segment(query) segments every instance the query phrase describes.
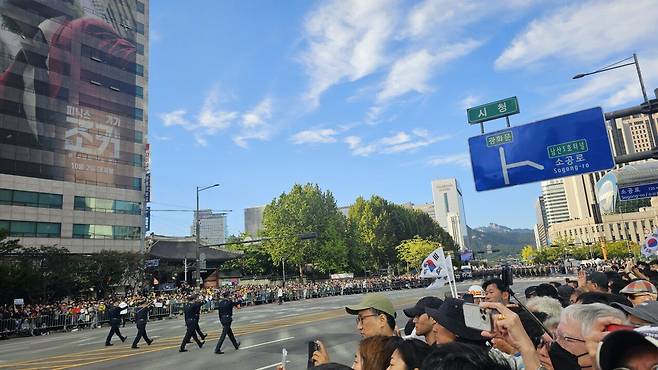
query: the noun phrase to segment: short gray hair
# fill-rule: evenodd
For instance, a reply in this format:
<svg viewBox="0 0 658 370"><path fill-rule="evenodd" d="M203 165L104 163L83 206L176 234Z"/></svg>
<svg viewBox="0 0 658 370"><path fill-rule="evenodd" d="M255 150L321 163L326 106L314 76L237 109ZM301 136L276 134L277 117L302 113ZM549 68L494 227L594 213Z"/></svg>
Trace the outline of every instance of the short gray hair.
<svg viewBox="0 0 658 370"><path fill-rule="evenodd" d="M540 297L535 297L531 298L527 301L526 305L530 311L535 312L542 312L547 314L548 316L544 321L545 326L549 327L558 324L560 320L561 314L563 309L560 301L551 297L542 296Z"/></svg>
<svg viewBox="0 0 658 370"><path fill-rule="evenodd" d="M568 306L562 310L560 321L563 322L567 319L574 322L580 323L581 335L584 336L588 336L596 319L603 317L611 317L620 319L624 323L628 323L626 316L622 311L607 305L600 303L592 303L590 304L576 304Z"/></svg>

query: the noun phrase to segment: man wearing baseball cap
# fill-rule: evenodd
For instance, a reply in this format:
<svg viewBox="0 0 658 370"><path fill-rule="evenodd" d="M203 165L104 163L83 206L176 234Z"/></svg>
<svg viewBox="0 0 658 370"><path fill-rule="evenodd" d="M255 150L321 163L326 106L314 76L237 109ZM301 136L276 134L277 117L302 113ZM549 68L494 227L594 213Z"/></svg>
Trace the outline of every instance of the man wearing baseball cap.
<svg viewBox="0 0 658 370"><path fill-rule="evenodd" d="M612 306L625 312L628 316L629 321L633 324L638 325L658 325L658 301L647 301L632 307L631 307L615 302L611 303Z"/></svg>
<svg viewBox="0 0 658 370"><path fill-rule="evenodd" d="M365 338L375 336L394 336L396 327L395 319L396 313L392 302L384 295L380 293L371 293L365 295L359 304L344 307L346 312L356 316L356 324L361 336ZM315 366L325 364L330 362L328 352L325 345L321 341L317 340L318 349L312 354L312 361Z"/></svg>
<svg viewBox="0 0 658 370"><path fill-rule="evenodd" d="M650 282L646 280L637 280L630 283L620 290L620 294L627 296L634 306L638 305L646 301L656 301L658 295L658 291L654 285Z"/></svg>
<svg viewBox="0 0 658 370"><path fill-rule="evenodd" d="M415 306L403 310L405 315L413 320L414 325L415 335L425 337L425 341L430 345L434 343L435 339L433 333L434 320L429 317L426 312L426 308L439 309L443 302L440 298L429 296L420 299Z"/></svg>
<svg viewBox="0 0 658 370"><path fill-rule="evenodd" d="M456 341L485 346L487 339L481 336L481 330L468 328L465 324L463 309L464 300L452 298L446 298L442 305L437 309L426 307L425 311L429 317L433 322L431 333L425 336L428 344L444 344Z"/></svg>
<svg viewBox="0 0 658 370"><path fill-rule="evenodd" d="M609 292L608 282L608 278L603 272L593 271L587 275L586 279L587 287L589 291Z"/></svg>
<svg viewBox="0 0 658 370"><path fill-rule="evenodd" d="M597 356L598 368L602 370L625 369L654 369L658 363L658 329L655 327L646 327L633 330L621 330L612 332L605 336L598 349Z"/></svg>

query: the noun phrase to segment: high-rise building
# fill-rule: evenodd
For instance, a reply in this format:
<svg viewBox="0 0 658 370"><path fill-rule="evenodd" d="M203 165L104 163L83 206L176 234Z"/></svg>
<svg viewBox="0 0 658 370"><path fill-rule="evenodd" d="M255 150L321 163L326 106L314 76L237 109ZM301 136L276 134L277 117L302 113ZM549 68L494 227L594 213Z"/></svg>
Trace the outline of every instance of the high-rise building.
<svg viewBox="0 0 658 370"><path fill-rule="evenodd" d="M463 204L462 193L455 178L448 179L438 179L432 181L432 188L434 211L435 218L439 225L449 233L455 242L462 250L469 247L469 243L465 213Z"/></svg>
<svg viewBox="0 0 658 370"><path fill-rule="evenodd" d="M536 240L536 245L538 249L548 246L547 230L548 226L546 214L546 210L543 196L540 196L535 203L536 223L534 227L535 238Z"/></svg>
<svg viewBox="0 0 658 370"><path fill-rule="evenodd" d="M255 238L259 236L259 232L262 230L263 220L263 215L265 206L259 206L255 207L245 208L244 211L245 233L249 235L250 237Z"/></svg>
<svg viewBox="0 0 658 370"><path fill-rule="evenodd" d="M145 205L148 200L147 98L148 64L148 0L91 0L69 1L41 0L7 0L0 3L3 25L0 31L0 123L0 226L27 246L56 245L72 252L94 253L103 250L139 251L144 249Z"/></svg>
<svg viewBox="0 0 658 370"><path fill-rule="evenodd" d="M203 245L213 245L225 243L228 236L227 217L226 213L215 213L211 210L199 210L199 233L202 246ZM195 223L196 217L196 210L195 213L191 228L191 235L196 236L196 227Z"/></svg>
<svg viewBox="0 0 658 370"><path fill-rule="evenodd" d="M545 221L547 226L557 223L570 220L569 208L568 208L563 179L551 179L553 180L541 181L541 190L545 215Z"/></svg>

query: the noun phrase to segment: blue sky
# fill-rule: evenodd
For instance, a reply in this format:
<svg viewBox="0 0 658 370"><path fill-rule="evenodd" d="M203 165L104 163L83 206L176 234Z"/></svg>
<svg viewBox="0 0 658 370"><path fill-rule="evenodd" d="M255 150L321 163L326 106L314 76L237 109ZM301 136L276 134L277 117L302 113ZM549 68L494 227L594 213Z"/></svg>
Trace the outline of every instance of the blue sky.
<svg viewBox="0 0 658 370"><path fill-rule="evenodd" d="M641 94L634 69L629 67L574 81L571 76L607 65L637 52L651 97L658 84L658 21L658 3L651 0L617 1L430 1L347 0L335 1L153 1L150 10L149 137L152 150L152 209L193 209L195 202L195 187L218 183L222 186L201 193L201 208L229 209L229 233L236 234L244 229L243 209L266 204L296 183L313 182L333 192L339 205L349 205L357 196L379 195L393 202L431 202L431 179L457 177L463 191L467 222L472 228L493 222L512 227L532 227L538 183L479 193L474 188L467 143L468 137L479 135L479 127L466 124L466 107L517 95L522 113L511 117L513 126L596 105L608 110L640 103ZM151 231L171 235L189 235L192 213L153 212ZM487 132L504 127L504 119L487 123Z"/></svg>

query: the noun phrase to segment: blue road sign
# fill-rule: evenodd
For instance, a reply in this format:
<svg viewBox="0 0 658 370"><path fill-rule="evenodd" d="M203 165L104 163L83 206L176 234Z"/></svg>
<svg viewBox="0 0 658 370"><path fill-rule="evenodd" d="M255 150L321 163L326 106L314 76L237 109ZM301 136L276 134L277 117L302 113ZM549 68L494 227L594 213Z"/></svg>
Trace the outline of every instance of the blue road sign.
<svg viewBox="0 0 658 370"><path fill-rule="evenodd" d="M565 177L609 169L615 166L606 130L604 116L601 108L597 107L556 117L469 138L470 155L476 190L483 191L550 179Z"/></svg>
<svg viewBox="0 0 658 370"><path fill-rule="evenodd" d="M646 184L631 186L619 187L619 199L623 201L630 200L638 199L647 198L658 196L658 183L649 183L651 184Z"/></svg>

